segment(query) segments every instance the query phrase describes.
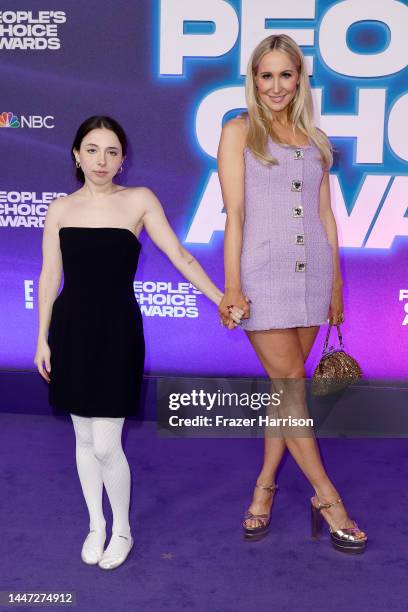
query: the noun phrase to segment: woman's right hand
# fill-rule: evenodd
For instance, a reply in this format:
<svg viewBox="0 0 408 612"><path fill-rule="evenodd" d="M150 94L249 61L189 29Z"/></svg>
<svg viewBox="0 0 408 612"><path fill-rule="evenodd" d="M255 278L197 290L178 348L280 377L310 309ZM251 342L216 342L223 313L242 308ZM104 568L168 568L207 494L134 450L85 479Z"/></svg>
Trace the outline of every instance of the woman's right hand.
<svg viewBox="0 0 408 612"><path fill-rule="evenodd" d="M241 319L245 319L249 318L250 311L249 304L250 303L249 299L244 296L241 290L226 290L218 308L221 319L224 325L230 326L227 324L231 322L231 313L230 311L232 305L243 312Z"/></svg>
<svg viewBox="0 0 408 612"><path fill-rule="evenodd" d="M44 340L42 341L38 341L37 348L35 356L34 361L41 376L49 383L50 379L49 373L51 372L51 365L50 361L51 353L50 348L47 342Z"/></svg>

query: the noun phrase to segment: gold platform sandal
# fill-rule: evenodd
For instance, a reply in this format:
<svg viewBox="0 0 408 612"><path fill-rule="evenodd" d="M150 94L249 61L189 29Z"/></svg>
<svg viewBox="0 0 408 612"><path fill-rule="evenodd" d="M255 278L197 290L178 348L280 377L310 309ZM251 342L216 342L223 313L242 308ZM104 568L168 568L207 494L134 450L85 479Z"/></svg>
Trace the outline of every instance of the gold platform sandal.
<svg viewBox="0 0 408 612"><path fill-rule="evenodd" d="M366 544L368 537L358 527L354 520L352 527L337 529L333 529L327 519L325 519L328 524L331 542L334 548L341 552L352 554L357 554L362 553L365 549ZM321 503L317 496L311 497L311 528L312 538L320 538L322 534L323 520L322 509L327 509L336 505L342 501L339 497L335 502L327 503Z"/></svg>
<svg viewBox="0 0 408 612"><path fill-rule="evenodd" d="M251 512L247 511L244 517L243 525L244 533L244 539L251 541L257 541L266 536L269 530L271 519L271 513L273 500L272 499L271 507L268 514L254 514ZM268 491L274 495L275 491L279 488L275 484L268 486L257 484L254 487ZM261 524L256 527L248 527L246 524L248 520L255 520Z"/></svg>

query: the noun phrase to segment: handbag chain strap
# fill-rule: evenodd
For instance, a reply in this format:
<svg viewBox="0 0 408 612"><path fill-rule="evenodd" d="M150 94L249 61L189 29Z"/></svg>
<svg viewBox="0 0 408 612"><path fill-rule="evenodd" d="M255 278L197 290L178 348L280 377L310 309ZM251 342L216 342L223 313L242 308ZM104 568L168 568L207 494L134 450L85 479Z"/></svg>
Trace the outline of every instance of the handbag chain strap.
<svg viewBox="0 0 408 612"><path fill-rule="evenodd" d="M323 356L330 351L335 347L331 346L328 352L327 349L329 338L333 325L330 322L328 329L323 349ZM340 329L340 323L335 326L337 327L338 337L340 345L340 349L344 351L344 347L342 335Z"/></svg>

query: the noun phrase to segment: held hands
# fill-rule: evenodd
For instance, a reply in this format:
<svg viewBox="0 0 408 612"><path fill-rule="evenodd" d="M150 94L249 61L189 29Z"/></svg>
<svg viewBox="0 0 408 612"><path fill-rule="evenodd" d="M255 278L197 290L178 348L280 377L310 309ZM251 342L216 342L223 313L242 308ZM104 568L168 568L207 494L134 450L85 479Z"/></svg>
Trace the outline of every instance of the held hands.
<svg viewBox="0 0 408 612"><path fill-rule="evenodd" d="M50 361L51 352L48 343L45 341L38 341L37 348L35 356L34 361L41 376L49 383L50 379L51 366Z"/></svg>
<svg viewBox="0 0 408 612"><path fill-rule="evenodd" d="M219 312L221 320L221 324L229 329L233 329L241 324L241 319L248 319L250 310L249 307L250 300L242 294L241 290L227 290L224 295L219 305Z"/></svg>

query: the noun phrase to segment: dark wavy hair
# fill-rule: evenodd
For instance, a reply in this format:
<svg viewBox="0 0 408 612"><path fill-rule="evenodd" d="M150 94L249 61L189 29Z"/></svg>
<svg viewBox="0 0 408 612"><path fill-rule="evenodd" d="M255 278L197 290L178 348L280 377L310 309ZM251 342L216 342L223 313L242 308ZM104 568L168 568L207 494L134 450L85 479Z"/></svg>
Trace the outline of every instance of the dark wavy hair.
<svg viewBox="0 0 408 612"><path fill-rule="evenodd" d="M76 133L73 144L71 148L71 156L75 164L76 160L72 149L79 151L82 141L87 134L94 129L101 128L109 129L115 133L119 140L122 148L122 155L125 156L127 151L127 145L128 147L127 138L125 132L119 123L109 116L91 116L84 121L79 127ZM84 184L85 178L82 168L76 168L76 179Z"/></svg>

